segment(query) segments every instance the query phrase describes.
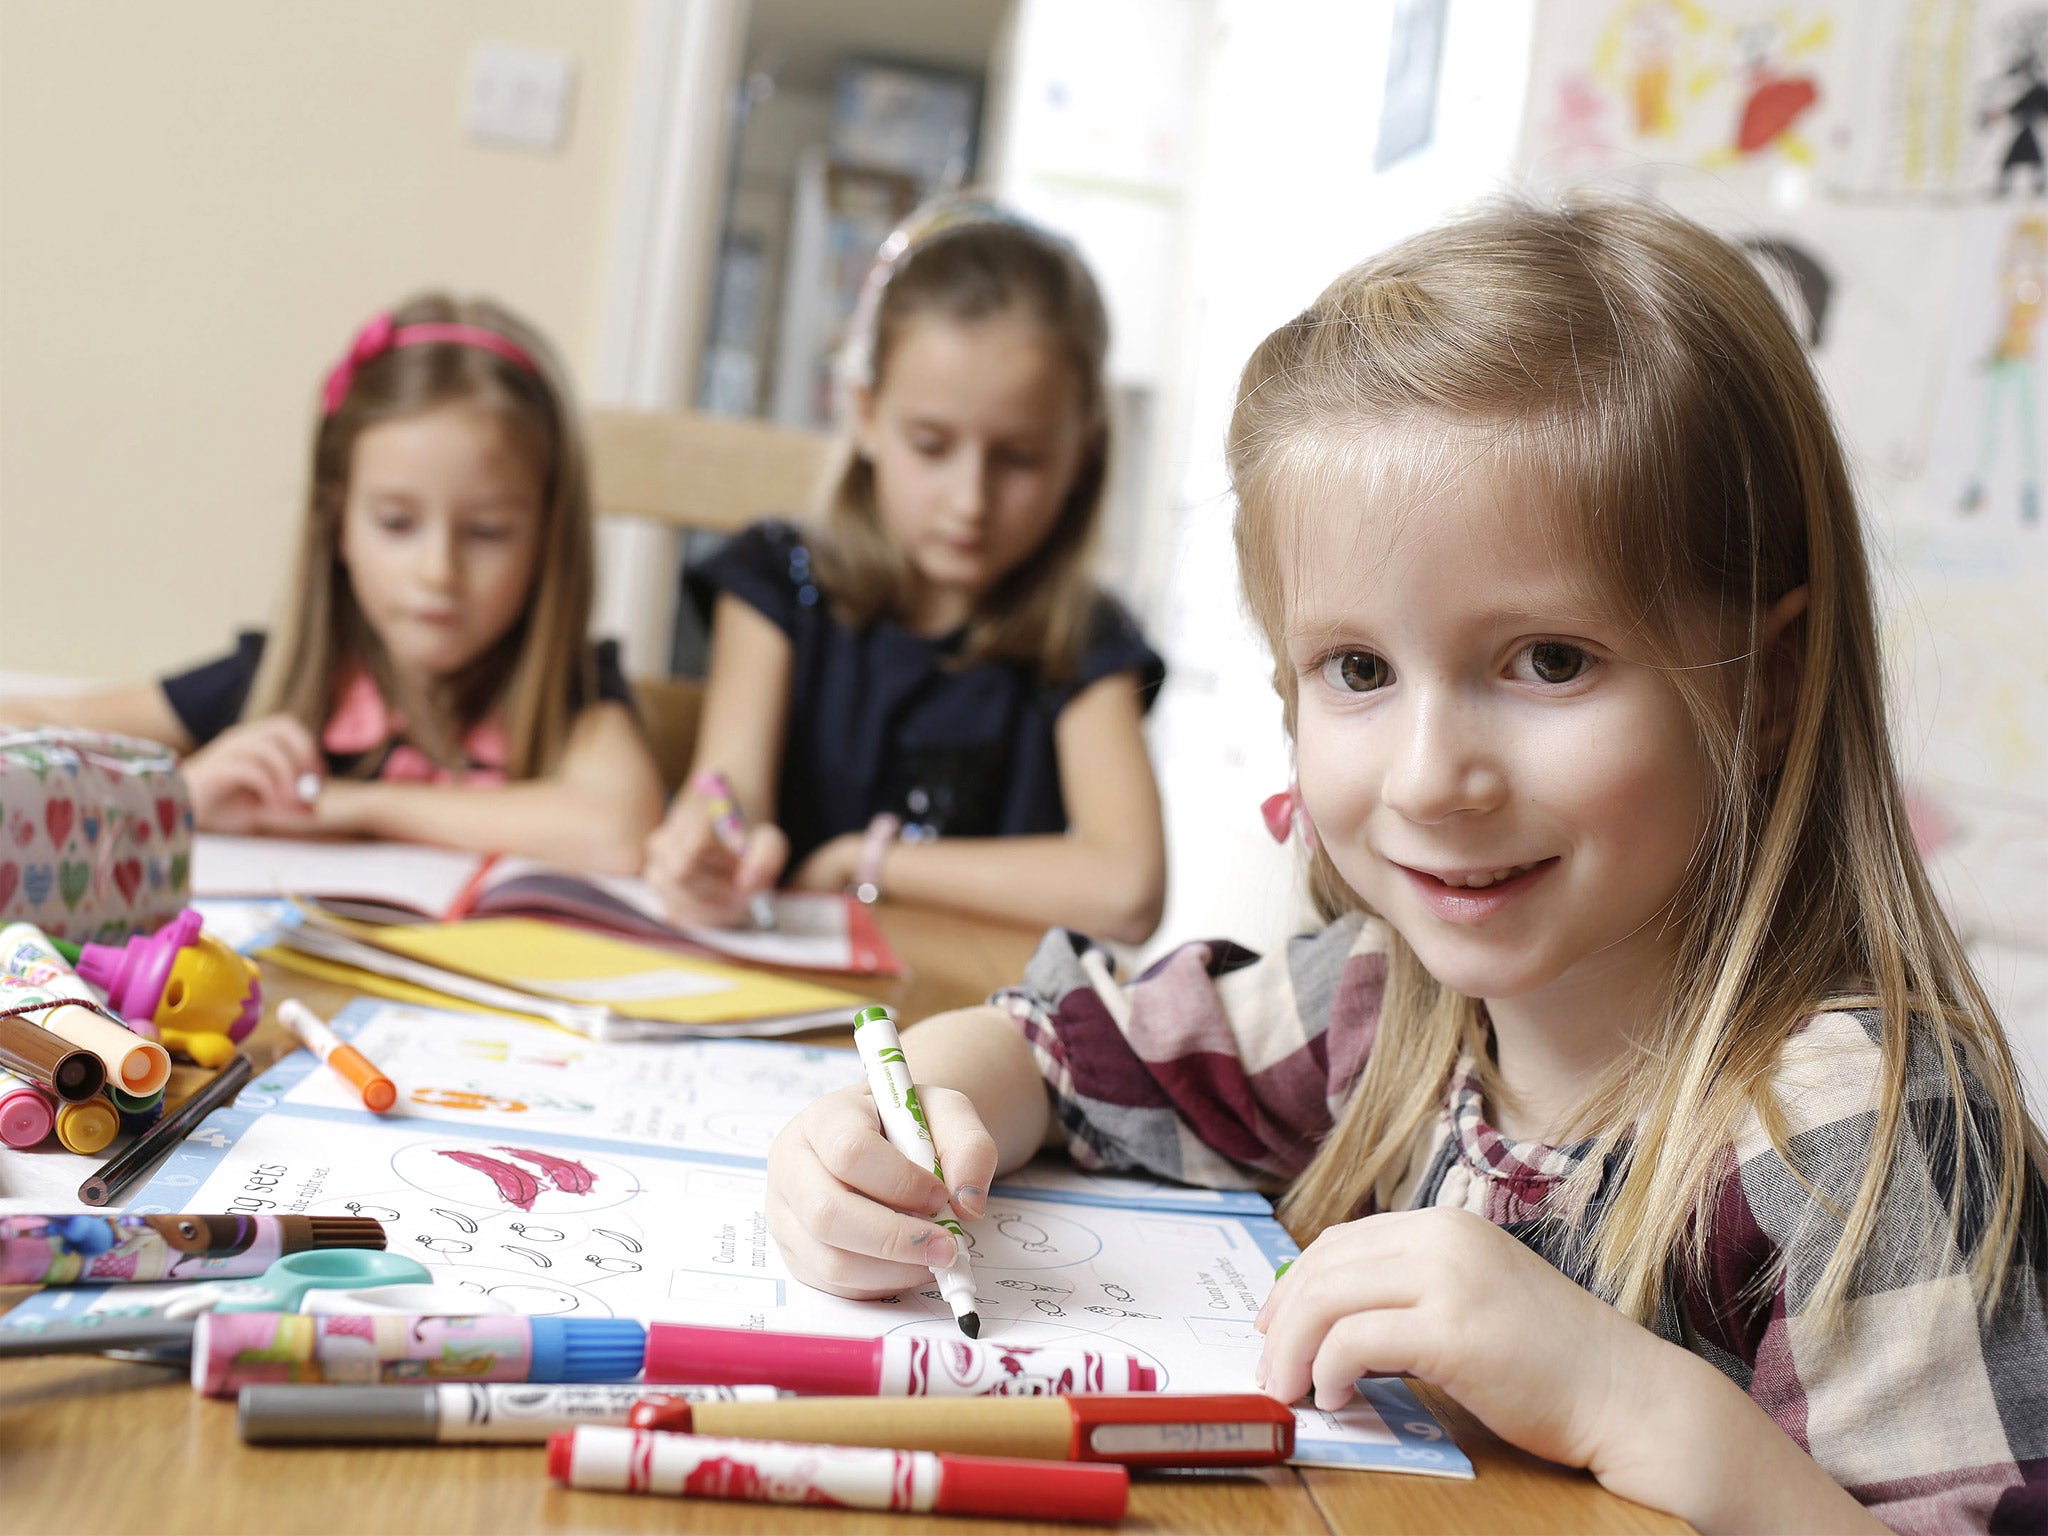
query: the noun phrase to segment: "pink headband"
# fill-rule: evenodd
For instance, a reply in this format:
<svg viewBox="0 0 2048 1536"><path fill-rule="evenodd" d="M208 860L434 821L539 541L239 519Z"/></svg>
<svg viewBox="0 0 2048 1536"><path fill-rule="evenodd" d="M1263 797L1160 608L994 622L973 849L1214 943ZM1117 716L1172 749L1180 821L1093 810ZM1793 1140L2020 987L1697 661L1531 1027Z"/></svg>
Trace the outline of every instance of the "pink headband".
<svg viewBox="0 0 2048 1536"><path fill-rule="evenodd" d="M441 344L466 345L494 353L533 374L541 372L531 356L520 346L494 331L462 323L426 322L397 327L388 311L373 315L356 334L347 353L327 374L323 394L323 413L330 416L339 411L361 367L395 348L416 345Z"/></svg>

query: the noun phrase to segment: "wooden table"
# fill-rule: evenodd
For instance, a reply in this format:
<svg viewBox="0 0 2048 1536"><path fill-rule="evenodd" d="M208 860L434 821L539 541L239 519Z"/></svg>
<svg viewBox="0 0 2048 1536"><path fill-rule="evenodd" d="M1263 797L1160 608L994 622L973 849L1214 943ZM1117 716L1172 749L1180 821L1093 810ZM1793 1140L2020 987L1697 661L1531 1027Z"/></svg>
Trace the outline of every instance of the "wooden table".
<svg viewBox="0 0 2048 1536"><path fill-rule="evenodd" d="M1004 1521L972 1522L576 1492L552 1485L536 1447L246 1447L237 1437L233 1403L199 1398L177 1373L89 1356L0 1362L0 1530L14 1536L61 1532L284 1536L344 1532L785 1532L864 1536L887 1529L1053 1536L1073 1528ZM1502 1444L1446 1398L1417 1386L1478 1471L1471 1483L1403 1475L1279 1468L1247 1475L1137 1478L1124 1530L1188 1532L1684 1532L1682 1523L1609 1495L1588 1477L1531 1458ZM907 1021L981 1000L992 987L1017 977L1036 940L1032 932L922 909L883 907L882 926L906 963L906 974L878 986L854 979L846 985L878 996ZM294 994L329 1012L348 1000L344 988L280 972L266 974L266 997ZM269 1015L245 1045L260 1069L295 1045Z"/></svg>

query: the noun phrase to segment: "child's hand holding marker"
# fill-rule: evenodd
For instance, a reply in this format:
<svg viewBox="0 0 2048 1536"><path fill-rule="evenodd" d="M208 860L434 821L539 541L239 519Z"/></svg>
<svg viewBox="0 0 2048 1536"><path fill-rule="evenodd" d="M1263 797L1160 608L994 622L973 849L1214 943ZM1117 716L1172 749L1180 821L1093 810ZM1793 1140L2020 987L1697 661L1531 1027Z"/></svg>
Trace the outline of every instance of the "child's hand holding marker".
<svg viewBox="0 0 2048 1536"><path fill-rule="evenodd" d="M663 891L670 917L677 922L734 925L749 917L758 928L774 928L776 920L771 890L788 859L789 843L781 828L765 822L749 829L730 785L720 772L708 771L697 773L666 819L646 840L645 875Z"/></svg>
<svg viewBox="0 0 2048 1536"><path fill-rule="evenodd" d="M964 1326L973 1302L964 1238L952 1213L972 1220L986 1213L988 1187L997 1169L998 1147L965 1094L929 1086L912 1090L924 1117L922 1129L903 1113L897 1122L911 1124L903 1140L920 1149L914 1155L885 1128L894 1110L878 1107L899 1096L885 1087L871 1094L877 1071L910 1080L887 1010L862 1010L855 1036L870 1082L821 1096L789 1123L770 1149L767 1217L783 1258L798 1279L833 1294L860 1299L892 1294L938 1276L942 1293Z"/></svg>

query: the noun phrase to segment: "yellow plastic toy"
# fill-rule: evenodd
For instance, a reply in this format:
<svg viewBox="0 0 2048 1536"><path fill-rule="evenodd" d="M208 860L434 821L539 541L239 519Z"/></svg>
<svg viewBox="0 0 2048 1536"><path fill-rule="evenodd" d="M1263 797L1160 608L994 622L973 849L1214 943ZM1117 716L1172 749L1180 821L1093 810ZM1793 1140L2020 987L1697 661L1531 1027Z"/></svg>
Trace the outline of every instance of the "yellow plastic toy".
<svg viewBox="0 0 2048 1536"><path fill-rule="evenodd" d="M258 968L221 940L203 932L201 914L188 908L155 934L130 939L124 946L82 945L73 959L80 977L107 992L110 1006L126 1017L152 1022L164 1046L206 1067L221 1067L235 1055L237 1046L254 1028L262 1011Z"/></svg>

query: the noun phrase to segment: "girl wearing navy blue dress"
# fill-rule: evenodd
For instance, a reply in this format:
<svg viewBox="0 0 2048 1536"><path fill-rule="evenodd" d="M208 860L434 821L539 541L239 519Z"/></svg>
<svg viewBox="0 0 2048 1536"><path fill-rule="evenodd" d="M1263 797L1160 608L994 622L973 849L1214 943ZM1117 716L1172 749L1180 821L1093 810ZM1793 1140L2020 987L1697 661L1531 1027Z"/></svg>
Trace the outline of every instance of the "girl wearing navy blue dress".
<svg viewBox="0 0 2048 1536"><path fill-rule="evenodd" d="M426 293L368 321L324 379L294 576L275 633L244 632L231 654L162 679L69 698L0 703L0 718L144 736L177 750L201 832L367 837L527 855L603 873L631 872L661 811L662 787L612 646L588 639L595 547L581 436L565 373L542 337L516 315L489 301Z"/></svg>
<svg viewBox="0 0 2048 1536"><path fill-rule="evenodd" d="M1164 827L1141 724L1165 670L1131 618L1088 574L1110 447L1104 381L1107 323L1094 280L1067 244L986 204L953 202L891 236L867 281L848 378L852 439L821 526L758 523L691 573L690 591L711 622L711 668L690 783L648 842L646 871L679 921L737 923L766 888L845 889L1140 941L1157 925L1165 885ZM715 830L713 773L722 774L751 827L742 849L727 848Z"/></svg>

